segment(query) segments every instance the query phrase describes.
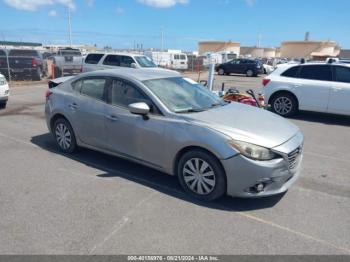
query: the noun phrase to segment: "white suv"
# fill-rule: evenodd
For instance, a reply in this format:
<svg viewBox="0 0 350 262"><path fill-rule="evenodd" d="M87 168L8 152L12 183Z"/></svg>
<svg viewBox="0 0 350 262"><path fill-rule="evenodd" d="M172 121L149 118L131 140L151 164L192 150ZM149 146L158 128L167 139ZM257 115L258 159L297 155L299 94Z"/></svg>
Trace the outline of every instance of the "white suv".
<svg viewBox="0 0 350 262"><path fill-rule="evenodd" d="M5 77L1 74L0 75L0 108L5 108L8 100L9 94L9 87Z"/></svg>
<svg viewBox="0 0 350 262"><path fill-rule="evenodd" d="M123 53L89 53L84 60L82 72L87 72L106 69L111 69L124 67L141 68L156 68L157 66L150 58L144 55L133 54Z"/></svg>
<svg viewBox="0 0 350 262"><path fill-rule="evenodd" d="M308 63L304 64L280 65L273 73L263 79L263 85L262 92L265 96L266 101L270 104L273 111L278 114L284 116L290 116L294 114L299 110L322 112L346 115L350 115L350 65L339 63Z"/></svg>

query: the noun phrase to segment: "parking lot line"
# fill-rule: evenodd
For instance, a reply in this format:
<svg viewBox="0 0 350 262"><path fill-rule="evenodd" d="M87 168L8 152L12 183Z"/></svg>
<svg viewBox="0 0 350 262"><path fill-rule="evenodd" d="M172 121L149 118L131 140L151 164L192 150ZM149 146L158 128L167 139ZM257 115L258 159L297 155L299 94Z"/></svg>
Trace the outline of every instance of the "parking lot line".
<svg viewBox="0 0 350 262"><path fill-rule="evenodd" d="M155 192L150 193L147 197L143 199L138 203L128 212L120 219L112 229L110 233L100 242L95 245L88 253L89 255L93 253L100 247L105 243L113 236L125 226L128 222L130 218L129 218L133 213L137 211L137 209L143 205L144 203L148 201L158 193L159 192L153 191Z"/></svg>
<svg viewBox="0 0 350 262"><path fill-rule="evenodd" d="M255 215L245 212L235 212L232 214L238 215L247 219L272 227L277 228L285 232L296 235L302 238L314 241L321 244L331 247L343 252L350 254L350 248L339 246L322 239L313 236L281 225L271 221L263 219ZM115 234L126 225L129 220L129 218L137 209L139 207L147 201L154 197L158 192L155 191L147 197L142 200L121 219L112 229L112 230L102 241L98 243L90 250L90 254L94 252L111 238ZM170 187L160 185L144 179L131 175L127 173L123 174L131 177L136 180L142 181L149 184L183 195L185 195L185 193ZM18 143L24 144L35 148L40 149L39 147L31 143L24 140L9 136L0 132L0 136ZM118 173L118 171L95 164L95 168L100 168L105 170L111 173ZM222 206L221 208L226 209Z"/></svg>

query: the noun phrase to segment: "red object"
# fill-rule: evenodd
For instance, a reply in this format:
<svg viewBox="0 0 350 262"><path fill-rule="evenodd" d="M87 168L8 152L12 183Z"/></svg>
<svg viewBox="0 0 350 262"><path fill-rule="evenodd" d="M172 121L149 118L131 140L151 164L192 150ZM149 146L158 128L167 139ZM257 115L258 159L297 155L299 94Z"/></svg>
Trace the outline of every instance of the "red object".
<svg viewBox="0 0 350 262"><path fill-rule="evenodd" d="M264 86L265 86L272 80L268 79L266 79L266 78L262 80L263 87Z"/></svg>
<svg viewBox="0 0 350 262"><path fill-rule="evenodd" d="M239 100L238 101L238 102L244 104L256 107L258 107L257 103L256 102L253 98L244 98Z"/></svg>
<svg viewBox="0 0 350 262"><path fill-rule="evenodd" d="M55 77L54 73L55 69L54 71L55 68L53 62L51 65L51 79L54 79Z"/></svg>
<svg viewBox="0 0 350 262"><path fill-rule="evenodd" d="M265 106L265 98L263 94L259 94L258 100L261 106Z"/></svg>
<svg viewBox="0 0 350 262"><path fill-rule="evenodd" d="M53 93L49 90L47 90L45 94L46 99L48 99L52 94Z"/></svg>
<svg viewBox="0 0 350 262"><path fill-rule="evenodd" d="M37 67L38 66L38 62L36 58L32 58L32 67Z"/></svg>

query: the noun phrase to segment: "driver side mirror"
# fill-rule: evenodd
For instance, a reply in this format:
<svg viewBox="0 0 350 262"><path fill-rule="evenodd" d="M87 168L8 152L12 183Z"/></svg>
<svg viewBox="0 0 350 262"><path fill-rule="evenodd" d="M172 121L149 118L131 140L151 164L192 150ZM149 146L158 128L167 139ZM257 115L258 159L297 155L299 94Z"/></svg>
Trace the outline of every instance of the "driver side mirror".
<svg viewBox="0 0 350 262"><path fill-rule="evenodd" d="M141 115L145 117L146 116L148 115L150 111L150 107L145 103L144 102L140 102L138 103L133 103L128 105L129 111L133 114Z"/></svg>
<svg viewBox="0 0 350 262"><path fill-rule="evenodd" d="M136 63L131 63L130 66L132 68L137 69L138 67Z"/></svg>

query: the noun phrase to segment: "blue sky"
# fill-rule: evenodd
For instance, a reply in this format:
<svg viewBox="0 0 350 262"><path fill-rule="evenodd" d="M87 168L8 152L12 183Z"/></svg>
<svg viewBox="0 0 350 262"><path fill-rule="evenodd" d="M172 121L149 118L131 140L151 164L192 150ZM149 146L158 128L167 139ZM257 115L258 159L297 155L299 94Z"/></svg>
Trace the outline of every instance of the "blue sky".
<svg viewBox="0 0 350 262"><path fill-rule="evenodd" d="M165 47L171 49L196 50L198 40L226 40L239 41L243 45L256 45L259 33L262 35L262 46L279 46L282 40L302 40L306 31L310 31L311 39L320 40L334 39L344 48L350 48L350 25L349 20L350 0L0 0L0 40L31 41L41 42L45 44L68 44L67 5L72 9L73 44L96 44L100 47L107 45L117 48L132 48L135 43L142 43L145 48L153 47L159 48L161 44L160 36L162 28L164 32Z"/></svg>

